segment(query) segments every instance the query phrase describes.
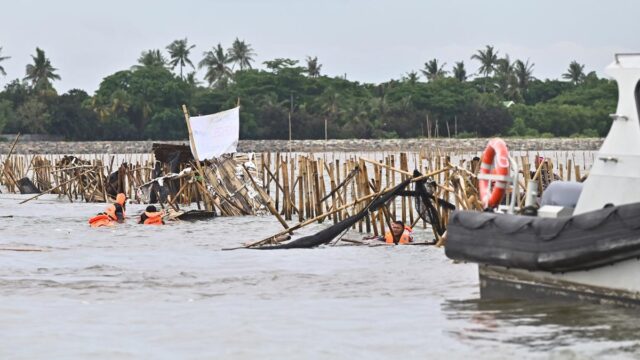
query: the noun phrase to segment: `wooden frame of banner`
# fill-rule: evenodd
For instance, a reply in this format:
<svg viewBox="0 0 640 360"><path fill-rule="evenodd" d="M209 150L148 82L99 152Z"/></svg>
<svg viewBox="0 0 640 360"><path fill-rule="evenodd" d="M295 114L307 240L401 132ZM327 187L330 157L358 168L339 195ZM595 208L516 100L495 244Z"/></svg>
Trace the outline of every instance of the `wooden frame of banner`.
<svg viewBox="0 0 640 360"><path fill-rule="evenodd" d="M204 183L204 177L205 175L200 163L200 161L195 144L193 137L193 134L190 122L190 116L187 107L183 103L182 108L184 114L187 127L192 152L198 172L200 175L201 190L202 189L206 190L206 187ZM212 199L210 199L210 194L205 191L204 195L205 204L206 208L210 211L214 209L214 203Z"/></svg>

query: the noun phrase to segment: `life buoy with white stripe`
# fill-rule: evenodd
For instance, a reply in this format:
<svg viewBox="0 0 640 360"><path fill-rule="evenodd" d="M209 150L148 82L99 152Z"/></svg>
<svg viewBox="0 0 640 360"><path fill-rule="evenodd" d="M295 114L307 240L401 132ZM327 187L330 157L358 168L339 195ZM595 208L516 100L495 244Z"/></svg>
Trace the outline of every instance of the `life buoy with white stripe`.
<svg viewBox="0 0 640 360"><path fill-rule="evenodd" d="M489 175L491 174L503 176L505 179L510 175L508 150L505 142L499 138L492 138L489 142L483 153L480 169L480 174ZM479 190L482 203L485 208L494 208L498 206L506 191L507 184L506 180L494 180L492 191L489 194L489 184L491 180L479 178Z"/></svg>

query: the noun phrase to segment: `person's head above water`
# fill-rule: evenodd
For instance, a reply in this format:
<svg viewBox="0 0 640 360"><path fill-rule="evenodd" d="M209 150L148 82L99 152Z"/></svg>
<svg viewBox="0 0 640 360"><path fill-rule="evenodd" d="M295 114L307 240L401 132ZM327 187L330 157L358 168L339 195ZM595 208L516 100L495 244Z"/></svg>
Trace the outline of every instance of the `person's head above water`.
<svg viewBox="0 0 640 360"><path fill-rule="evenodd" d="M150 213L157 212L157 210L155 206L153 205L149 205L148 207L147 205L145 212L146 212Z"/></svg>
<svg viewBox="0 0 640 360"><path fill-rule="evenodd" d="M396 236L400 236L404 231L404 223L401 221L393 221L391 224L391 229L392 233Z"/></svg>
<svg viewBox="0 0 640 360"><path fill-rule="evenodd" d="M118 193L116 197L116 201L115 201L117 204L124 205L126 200L126 195L123 193Z"/></svg>

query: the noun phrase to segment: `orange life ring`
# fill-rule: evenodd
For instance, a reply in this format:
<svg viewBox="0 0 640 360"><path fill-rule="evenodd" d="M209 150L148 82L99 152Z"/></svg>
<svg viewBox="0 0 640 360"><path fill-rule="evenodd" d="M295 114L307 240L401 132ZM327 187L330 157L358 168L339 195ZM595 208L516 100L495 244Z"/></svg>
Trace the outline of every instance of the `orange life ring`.
<svg viewBox="0 0 640 360"><path fill-rule="evenodd" d="M509 163L509 156L506 144L501 138L492 138L489 142L483 153L480 169L480 174L492 174L504 176L509 176L510 172ZM495 180L491 193L489 193L489 185L491 180L485 179L479 179L478 185L483 205L486 208L495 208L501 201L506 191L507 181Z"/></svg>

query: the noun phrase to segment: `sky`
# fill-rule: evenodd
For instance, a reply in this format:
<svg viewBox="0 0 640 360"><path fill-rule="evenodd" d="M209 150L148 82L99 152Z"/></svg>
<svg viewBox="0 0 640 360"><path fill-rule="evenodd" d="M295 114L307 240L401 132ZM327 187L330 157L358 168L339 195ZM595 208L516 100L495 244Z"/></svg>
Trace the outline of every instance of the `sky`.
<svg viewBox="0 0 640 360"><path fill-rule="evenodd" d="M92 95L104 77L135 65L142 50L165 49L173 40L187 38L190 44L195 44L191 58L195 65L203 58L202 53L221 43L227 49L236 37L250 44L256 53L254 67L264 68L263 61L279 58L292 58L304 62L307 56L318 57L322 75L344 76L353 81L378 83L400 78L408 72L423 69L424 63L433 58L446 63L445 69L449 71L456 61L464 61L468 73L476 73L479 63L469 57L487 45L493 45L501 56L508 54L511 60L520 59L534 62L534 77L559 79L573 59L584 65L586 72L595 71L602 77L604 67L612 61L614 53L640 51L640 20L640 1L630 0L482 0L319 0L183 0L179 1L147 0L56 0L0 0L0 56L12 57L0 63L8 74L0 77L0 88L15 78L24 78L26 64L31 63L37 46L42 48L62 79L53 83L60 93L79 87ZM201 81L205 70L199 70L198 76Z"/></svg>

